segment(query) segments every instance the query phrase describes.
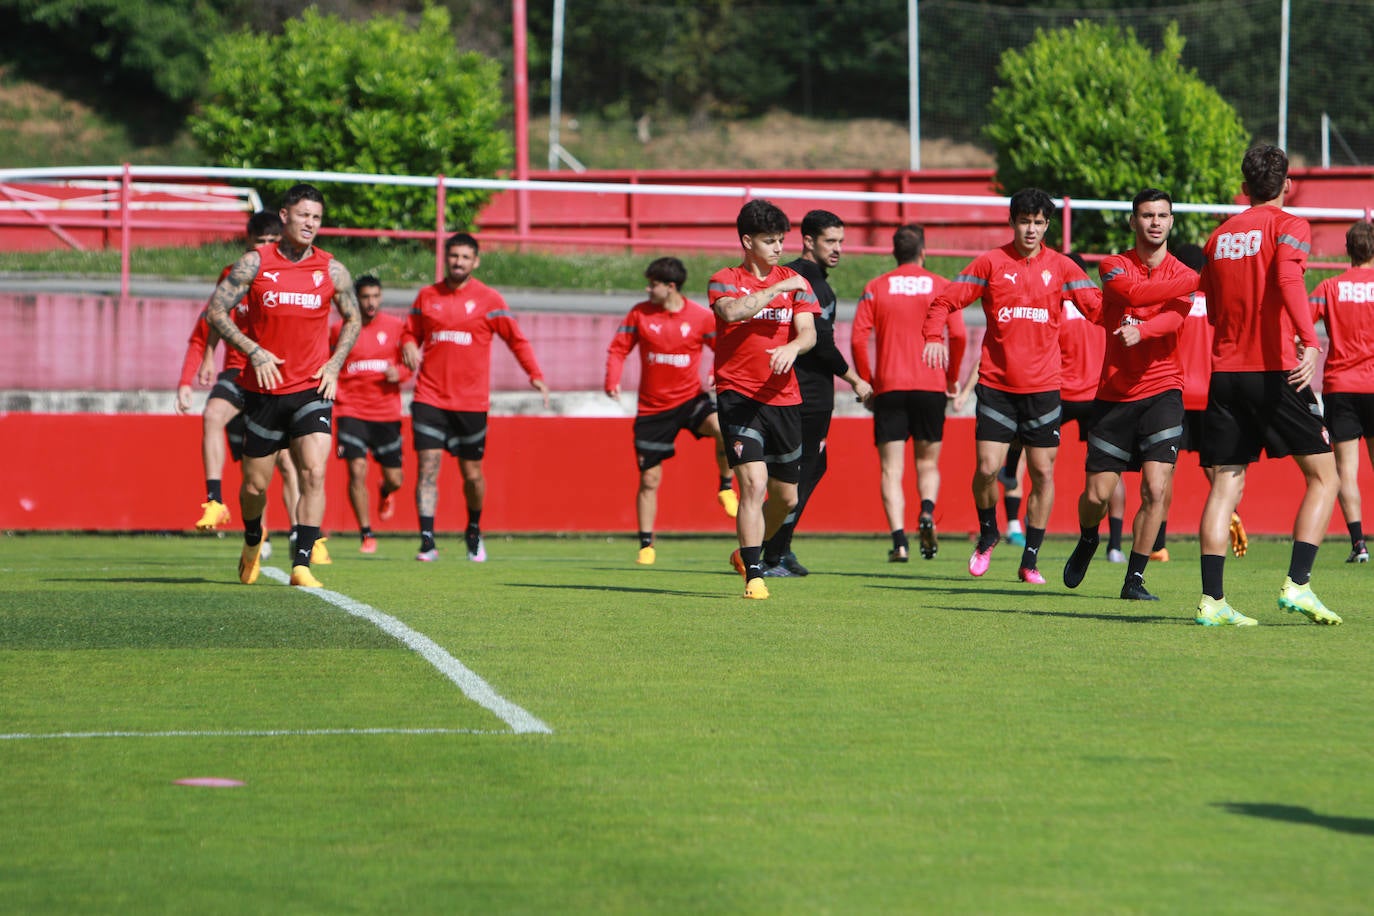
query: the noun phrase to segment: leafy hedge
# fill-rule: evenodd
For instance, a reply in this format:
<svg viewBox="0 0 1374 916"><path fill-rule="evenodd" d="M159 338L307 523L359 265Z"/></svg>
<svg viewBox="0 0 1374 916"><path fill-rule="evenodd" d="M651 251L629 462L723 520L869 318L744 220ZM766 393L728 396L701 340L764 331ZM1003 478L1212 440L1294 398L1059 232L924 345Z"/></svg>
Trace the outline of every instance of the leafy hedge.
<svg viewBox="0 0 1374 916"><path fill-rule="evenodd" d="M309 9L299 18L288 21L278 36L247 30L223 37L210 47L208 86L198 112L189 120L193 136L214 162L227 167L283 168L402 175L445 175L451 177L491 177L512 162L511 140L503 127L507 116L500 65L476 53L459 53L454 44L447 10L428 6L412 28L400 14L354 23ZM434 227L434 189L339 184L325 187L327 221L334 225L422 229ZM446 224L468 227L490 192L450 191ZM285 188L279 183L266 189L271 201Z"/></svg>
<svg viewBox="0 0 1374 916"><path fill-rule="evenodd" d="M1153 186L1167 190L1176 201L1230 203L1240 185L1239 164L1250 139L1236 111L1179 60L1184 43L1175 27L1167 30L1162 51L1156 55L1140 44L1130 30L1082 21L1069 28L1038 32L1036 39L1022 50L1003 53L985 132L997 149L997 181L1008 193L1027 186L1041 187L1054 195L1093 199L1130 199L1140 189ZM1076 247L1088 250L1124 250L1134 243L1123 213L1075 213L1073 231ZM1179 215L1175 220L1174 241L1203 241L1213 221L1204 215Z"/></svg>

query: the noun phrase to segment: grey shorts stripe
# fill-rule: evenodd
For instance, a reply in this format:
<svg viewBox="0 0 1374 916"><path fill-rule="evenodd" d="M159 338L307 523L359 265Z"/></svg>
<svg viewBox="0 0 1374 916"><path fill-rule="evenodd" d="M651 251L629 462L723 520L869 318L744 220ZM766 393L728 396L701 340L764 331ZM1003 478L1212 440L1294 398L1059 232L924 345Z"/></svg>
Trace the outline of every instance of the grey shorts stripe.
<svg viewBox="0 0 1374 916"><path fill-rule="evenodd" d="M287 433L283 431L267 429L256 423L250 418L245 415L244 419L246 431L256 438L270 443L283 442L287 439Z"/></svg>
<svg viewBox="0 0 1374 916"><path fill-rule="evenodd" d="M402 442L399 435L395 439L391 441L373 449L374 454L379 456L396 452L400 452L402 448Z"/></svg>
<svg viewBox="0 0 1374 916"><path fill-rule="evenodd" d="M1040 417L1029 420L1025 423L1025 427L1028 431L1045 427L1059 422L1062 415L1062 406L1056 406L1053 410L1045 414Z"/></svg>
<svg viewBox="0 0 1374 916"><path fill-rule="evenodd" d="M341 445L347 445L366 452L367 448L367 443L360 438L340 432L338 438Z"/></svg>
<svg viewBox="0 0 1374 916"><path fill-rule="evenodd" d="M731 426L727 428L729 437L735 437L751 439L764 446L764 438L760 431L747 427Z"/></svg>
<svg viewBox="0 0 1374 916"><path fill-rule="evenodd" d="M1090 448L1100 451L1120 461L1129 462L1131 458L1131 453L1119 448L1095 435L1090 433L1086 440Z"/></svg>
<svg viewBox="0 0 1374 916"><path fill-rule="evenodd" d="M445 441L445 430L435 426L414 421L413 426L414 431L422 434L427 438Z"/></svg>
<svg viewBox="0 0 1374 916"><path fill-rule="evenodd" d="M783 455L764 455L764 461L769 464L786 464L800 460L803 449L802 445Z"/></svg>
<svg viewBox="0 0 1374 916"><path fill-rule="evenodd" d="M1171 439L1181 439L1184 429L1181 424L1160 431L1153 434L1142 439L1139 445L1140 451L1144 452L1156 444L1167 441Z"/></svg>
<svg viewBox="0 0 1374 916"><path fill-rule="evenodd" d="M659 452L670 453L675 451L673 443L659 443L647 440L635 439L634 444L635 450L639 452Z"/></svg>
<svg viewBox="0 0 1374 916"><path fill-rule="evenodd" d="M291 425L293 426L305 417L322 409L327 410L332 410L332 402L324 399L316 399L303 405L294 412L291 419Z"/></svg>
<svg viewBox="0 0 1374 916"><path fill-rule="evenodd" d="M1017 424L1014 419L999 411L993 409L980 403L977 408L978 415L988 420L1013 431L1017 431Z"/></svg>
<svg viewBox="0 0 1374 916"><path fill-rule="evenodd" d="M485 424L480 431L466 436L457 436L451 437L445 440L447 445L451 447L454 445L467 445L482 442L485 438L487 430Z"/></svg>

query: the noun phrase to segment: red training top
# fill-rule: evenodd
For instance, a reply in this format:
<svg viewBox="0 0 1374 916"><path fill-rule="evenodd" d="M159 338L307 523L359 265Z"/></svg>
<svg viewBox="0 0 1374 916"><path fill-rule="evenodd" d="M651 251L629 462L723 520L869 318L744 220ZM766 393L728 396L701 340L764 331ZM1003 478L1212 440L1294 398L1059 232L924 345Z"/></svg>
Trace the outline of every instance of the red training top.
<svg viewBox="0 0 1374 916"><path fill-rule="evenodd" d="M1207 297L1209 313L1215 331L1212 356L1212 372L1285 371L1296 366L1295 332L1307 347L1318 345L1303 277L1310 246L1310 227L1307 221L1269 205L1258 205L1231 217L1213 232L1204 249L1206 257L1199 286Z"/></svg>
<svg viewBox="0 0 1374 916"><path fill-rule="evenodd" d="M502 296L476 278L470 277L455 290L442 280L422 289L417 295L406 323L403 339L415 342L421 349L422 363L418 373L413 400L444 410L468 412L488 412L490 405L490 374L491 346L494 335L501 337L531 381L544 380L531 345L522 332Z"/></svg>
<svg viewBox="0 0 1374 916"><path fill-rule="evenodd" d="M625 359L633 348L638 344L641 370L638 396L638 413L642 415L662 412L676 407L698 396L703 391L700 368L703 345L715 345L716 325L713 313L700 304L684 299L681 308L674 312L648 301L635 304L618 328L609 346L606 365L604 389L609 392L620 384Z"/></svg>
<svg viewBox="0 0 1374 916"><path fill-rule="evenodd" d="M753 317L728 323L716 315L715 378L717 391L734 391L761 403L780 406L801 404L800 390L793 371L775 375L771 370L769 350L786 344L794 338L793 315L797 313L821 314L818 301L809 284L801 290L779 294ZM758 278L744 265L718 270L708 283L708 300L712 307L721 299L737 299L779 283L798 272L776 265L765 278Z"/></svg>
<svg viewBox="0 0 1374 916"><path fill-rule="evenodd" d="M1142 339L1133 347L1127 347L1115 333L1108 333L1097 398L1117 402L1141 400L1171 390L1182 390L1184 383L1183 363L1178 350L1178 332L1186 319L1199 278L1197 273L1169 253L1156 268L1150 269L1133 249L1127 252L1105 257L1100 266L1103 294L1102 326L1109 330L1130 326L1137 327Z"/></svg>
<svg viewBox="0 0 1374 916"><path fill-rule="evenodd" d="M1325 321L1329 343L1324 369L1322 392L1374 393L1374 267L1356 267L1318 284L1310 299L1314 318Z"/></svg>
<svg viewBox="0 0 1374 916"><path fill-rule="evenodd" d="M210 328L207 318L207 309L202 309L196 321L188 341L188 345L177 387L193 385L207 345ZM241 370L247 361L247 356L236 348L225 345L224 371ZM229 314L238 328L251 337L248 324L246 303L240 302ZM221 282L228 274L231 267L226 265L219 278Z"/></svg>
<svg viewBox="0 0 1374 916"><path fill-rule="evenodd" d="M946 392L956 387L968 337L961 312L951 313L948 325L949 365L943 373L924 364L922 329L930 304L948 285L947 280L913 263L903 265L868 282L858 303L851 334L851 350L856 374L873 385L875 395L893 391L919 391ZM871 333L876 333L876 360L870 361L868 341Z"/></svg>
<svg viewBox="0 0 1374 916"><path fill-rule="evenodd" d="M253 336L260 346L284 360L278 367L282 382L269 393L281 395L317 388L319 380L312 377L329 359L329 322L335 289L329 271L332 254L315 247L301 261L293 262L281 255L275 242L257 248L262 262L248 292L248 314ZM245 391L263 392L253 371L241 372L238 383Z"/></svg>
<svg viewBox="0 0 1374 916"><path fill-rule="evenodd" d="M1102 327L1086 318L1070 300L1063 303L1064 312L1059 332L1059 342L1061 354L1061 400L1075 402L1090 401L1095 398L1103 368L1103 363L1106 347L1106 333Z"/></svg>
<svg viewBox="0 0 1374 916"><path fill-rule="evenodd" d="M1031 258L1022 258L1012 243L982 254L967 266L932 303L922 331L926 343L941 342L948 314L981 299L986 321L978 381L991 388L1021 395L1061 389L1061 355L1058 335L1065 301L1072 301L1085 316L1096 321L1101 305L1101 292L1076 263L1062 253L1043 247Z"/></svg>
<svg viewBox="0 0 1374 916"><path fill-rule="evenodd" d="M397 316L380 311L364 325L339 375L334 415L378 422L392 422L402 419L401 384L410 378L411 373L401 360L401 342L405 323ZM330 329L331 351L337 343L343 322L336 322ZM386 369L394 366L398 373L397 382L386 381Z"/></svg>

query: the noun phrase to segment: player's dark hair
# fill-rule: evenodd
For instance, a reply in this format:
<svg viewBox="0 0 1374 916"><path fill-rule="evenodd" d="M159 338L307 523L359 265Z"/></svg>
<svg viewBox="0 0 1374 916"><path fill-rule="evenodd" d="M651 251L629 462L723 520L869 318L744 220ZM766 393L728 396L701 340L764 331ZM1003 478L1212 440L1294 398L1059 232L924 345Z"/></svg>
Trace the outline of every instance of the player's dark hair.
<svg viewBox="0 0 1374 916"><path fill-rule="evenodd" d="M444 251L446 255L453 247L467 247L472 249L476 253L480 253L480 248L477 239L471 234L464 232L460 232L452 235L447 238L444 245Z"/></svg>
<svg viewBox="0 0 1374 916"><path fill-rule="evenodd" d="M251 240L266 235L281 235L283 231L283 224L278 213L262 210L251 214L246 225L246 235Z"/></svg>
<svg viewBox="0 0 1374 916"><path fill-rule="evenodd" d="M680 291L686 283L687 273L685 266L682 261L674 257L661 257L651 262L646 269L644 275L650 281L668 284L672 284Z"/></svg>
<svg viewBox="0 0 1374 916"><path fill-rule="evenodd" d="M1177 247L1174 253L1175 257L1184 264L1195 271L1200 272L1205 262L1205 253L1202 247L1194 243L1186 243Z"/></svg>
<svg viewBox="0 0 1374 916"><path fill-rule="evenodd" d="M1347 232L1346 237L1346 249L1352 264L1364 264L1374 259L1374 225L1368 221L1360 221L1353 224Z"/></svg>
<svg viewBox="0 0 1374 916"><path fill-rule="evenodd" d="M921 257L924 252L925 242L924 228L920 224L910 223L900 227L894 232L892 246L893 255L898 264L906 264L913 263Z"/></svg>
<svg viewBox="0 0 1374 916"><path fill-rule="evenodd" d="M839 216L832 212L820 209L816 209L808 212L803 218L801 225L801 233L803 237L816 238L828 229L844 227L844 222Z"/></svg>
<svg viewBox="0 0 1374 916"><path fill-rule="evenodd" d="M736 220L738 234L741 239L746 236L757 236L765 234L785 234L791 229L790 220L782 210L768 200L762 199L754 199L746 203L740 210Z"/></svg>
<svg viewBox="0 0 1374 916"><path fill-rule="evenodd" d="M365 274L356 279L354 284L355 292L359 294L366 288L374 288L381 289L382 285L380 281L376 276L369 274Z"/></svg>
<svg viewBox="0 0 1374 916"><path fill-rule="evenodd" d="M1162 200L1168 202L1172 211L1172 197L1166 192L1157 188L1146 188L1137 193L1132 200L1132 215L1136 214L1142 204L1156 202Z"/></svg>
<svg viewBox="0 0 1374 916"><path fill-rule="evenodd" d="M321 193L315 186L301 182L287 190L282 200L281 209L289 209L302 200L319 203L323 208L324 199Z"/></svg>
<svg viewBox="0 0 1374 916"><path fill-rule="evenodd" d="M1047 192L1037 188L1024 188L1014 193L1010 199L1010 219L1014 221L1021 216L1043 215L1047 220L1053 219L1057 211L1056 203Z"/></svg>
<svg viewBox="0 0 1374 916"><path fill-rule="evenodd" d="M1289 162L1285 152L1281 148L1271 145L1260 145L1251 148L1245 154L1242 164L1242 172L1249 196L1252 202L1262 203L1276 199L1283 191L1284 183L1288 176Z"/></svg>

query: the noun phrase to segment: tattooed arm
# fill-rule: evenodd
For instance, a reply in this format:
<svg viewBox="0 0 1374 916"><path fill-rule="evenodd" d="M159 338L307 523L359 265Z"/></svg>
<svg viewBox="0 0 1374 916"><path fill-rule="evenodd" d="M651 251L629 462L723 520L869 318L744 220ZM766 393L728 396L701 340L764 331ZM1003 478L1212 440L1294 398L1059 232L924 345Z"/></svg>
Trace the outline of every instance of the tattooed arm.
<svg viewBox="0 0 1374 916"><path fill-rule="evenodd" d="M206 309L206 316L212 330L227 344L246 354L253 369L257 380L264 390L272 390L282 381L278 367L284 360L259 345L240 330L231 317L231 311L246 294L260 267L261 257L256 250L250 250L240 257L216 287Z"/></svg>
<svg viewBox="0 0 1374 916"><path fill-rule="evenodd" d="M350 273L344 265L336 259L331 259L329 263L330 278L335 288L334 305L343 319L335 349L329 360L312 377L320 379L317 390L323 397L333 400L336 395L338 378L348 354L359 336L362 327L361 314Z"/></svg>

